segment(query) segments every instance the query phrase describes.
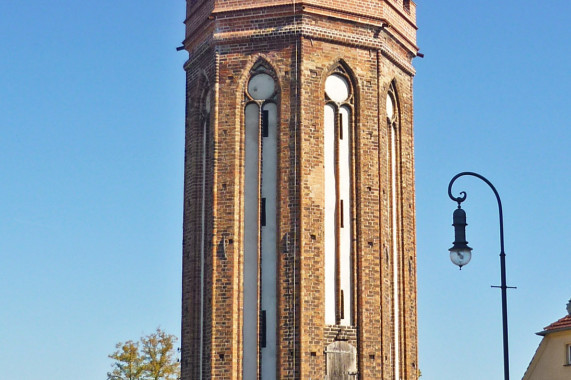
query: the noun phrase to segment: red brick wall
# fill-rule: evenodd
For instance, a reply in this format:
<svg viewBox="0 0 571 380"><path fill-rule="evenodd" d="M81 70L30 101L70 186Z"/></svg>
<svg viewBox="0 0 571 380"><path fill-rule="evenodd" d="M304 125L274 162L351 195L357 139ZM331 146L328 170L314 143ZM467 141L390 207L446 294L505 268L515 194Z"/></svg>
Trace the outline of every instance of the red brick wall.
<svg viewBox="0 0 571 380"><path fill-rule="evenodd" d="M325 347L340 335L358 349L359 379L393 379L394 314L392 284L391 179L387 156L390 146L384 101L390 85L394 80L399 98L399 129L398 226L400 270L399 282L401 375L403 379L417 379L416 290L412 81L414 71L410 63L416 52L415 5L406 10L401 0L332 0L292 1L188 0L185 47L190 52L187 64L187 98L183 267L182 365L184 380L199 379L198 364L202 359L204 379L241 379L243 210L242 203L244 149L243 122L243 95L251 67L261 58L276 72L280 88L278 195L278 375L279 379L323 379L326 370ZM329 73L341 63L352 76L356 93L356 125L353 161L355 165L354 252L356 288L356 324L349 329L324 325L323 253L323 126L324 82ZM206 226L204 356L198 357L200 288L200 214L202 135L199 115L204 87L209 87L213 92L210 135L207 150L208 168L206 178Z"/></svg>

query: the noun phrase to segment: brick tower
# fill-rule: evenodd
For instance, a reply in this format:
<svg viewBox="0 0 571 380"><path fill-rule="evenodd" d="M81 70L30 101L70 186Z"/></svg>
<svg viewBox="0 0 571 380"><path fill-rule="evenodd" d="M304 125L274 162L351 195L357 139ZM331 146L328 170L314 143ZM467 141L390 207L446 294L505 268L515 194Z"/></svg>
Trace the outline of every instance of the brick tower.
<svg viewBox="0 0 571 380"><path fill-rule="evenodd" d="M412 82L414 71L411 62L418 52L416 45L415 4L409 0L187 0L185 49L190 53L185 65L187 85L183 257L182 344L182 380L223 379L239 380L308 379L348 380L357 379L417 379L417 334Z"/></svg>

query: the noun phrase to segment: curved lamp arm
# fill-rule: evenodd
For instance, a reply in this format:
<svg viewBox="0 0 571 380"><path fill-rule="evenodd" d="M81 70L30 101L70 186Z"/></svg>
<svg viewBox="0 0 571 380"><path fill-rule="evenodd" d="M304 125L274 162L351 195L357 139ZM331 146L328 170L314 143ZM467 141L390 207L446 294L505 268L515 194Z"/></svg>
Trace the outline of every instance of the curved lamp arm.
<svg viewBox="0 0 571 380"><path fill-rule="evenodd" d="M448 194L451 200L455 201L459 205L466 200L467 196L465 191L460 192L461 197L454 197L452 193L452 187L455 181L459 178L463 176L471 176L476 177L480 179L486 183L492 190L497 199L499 214L500 240L500 246L501 250L500 255L505 255L504 249L503 216L503 212L501 200L499 194L493 184L487 179L483 176L477 173L473 172L461 172L453 177L450 182L448 186Z"/></svg>

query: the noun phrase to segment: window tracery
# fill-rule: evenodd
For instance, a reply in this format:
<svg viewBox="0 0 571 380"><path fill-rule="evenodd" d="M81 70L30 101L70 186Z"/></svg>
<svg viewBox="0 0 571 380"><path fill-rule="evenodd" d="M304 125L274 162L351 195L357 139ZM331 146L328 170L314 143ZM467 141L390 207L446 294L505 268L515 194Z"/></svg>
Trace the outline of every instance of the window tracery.
<svg viewBox="0 0 571 380"><path fill-rule="evenodd" d="M324 133L324 242L325 286L325 323L331 325L343 325L348 326L353 324L353 309L354 297L352 245L353 227L352 222L352 189L353 185L352 164L354 117L354 90L349 75L340 65L325 80Z"/></svg>
<svg viewBox="0 0 571 380"><path fill-rule="evenodd" d="M272 378L276 371L277 303L276 284L277 258L277 169L278 83L274 73L266 65L259 64L253 68L244 93L245 160L244 189L244 311L243 318L244 328L243 332L244 346L244 378L253 379L258 378L258 371L262 378Z"/></svg>

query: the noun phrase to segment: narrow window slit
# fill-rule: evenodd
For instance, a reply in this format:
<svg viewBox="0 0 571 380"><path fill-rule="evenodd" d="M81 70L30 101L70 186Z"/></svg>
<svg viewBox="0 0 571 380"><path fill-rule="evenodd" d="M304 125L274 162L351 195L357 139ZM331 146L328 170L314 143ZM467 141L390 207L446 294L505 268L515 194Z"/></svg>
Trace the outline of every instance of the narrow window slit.
<svg viewBox="0 0 571 380"><path fill-rule="evenodd" d="M340 200L340 227L343 228L344 228L344 204L343 200Z"/></svg>
<svg viewBox="0 0 571 380"><path fill-rule="evenodd" d="M269 111L267 110L262 110L262 116L261 120L262 124L262 137L268 137L269 135Z"/></svg>
<svg viewBox="0 0 571 380"><path fill-rule="evenodd" d="M265 348L267 343L266 324L266 310L261 310L260 329L260 347Z"/></svg>
<svg viewBox="0 0 571 380"><path fill-rule="evenodd" d="M340 292L340 319L345 319L344 313L345 309L344 304L344 292L342 289Z"/></svg>
<svg viewBox="0 0 571 380"><path fill-rule="evenodd" d="M261 226L266 226L266 198L261 198L261 203L260 218L260 222Z"/></svg>

